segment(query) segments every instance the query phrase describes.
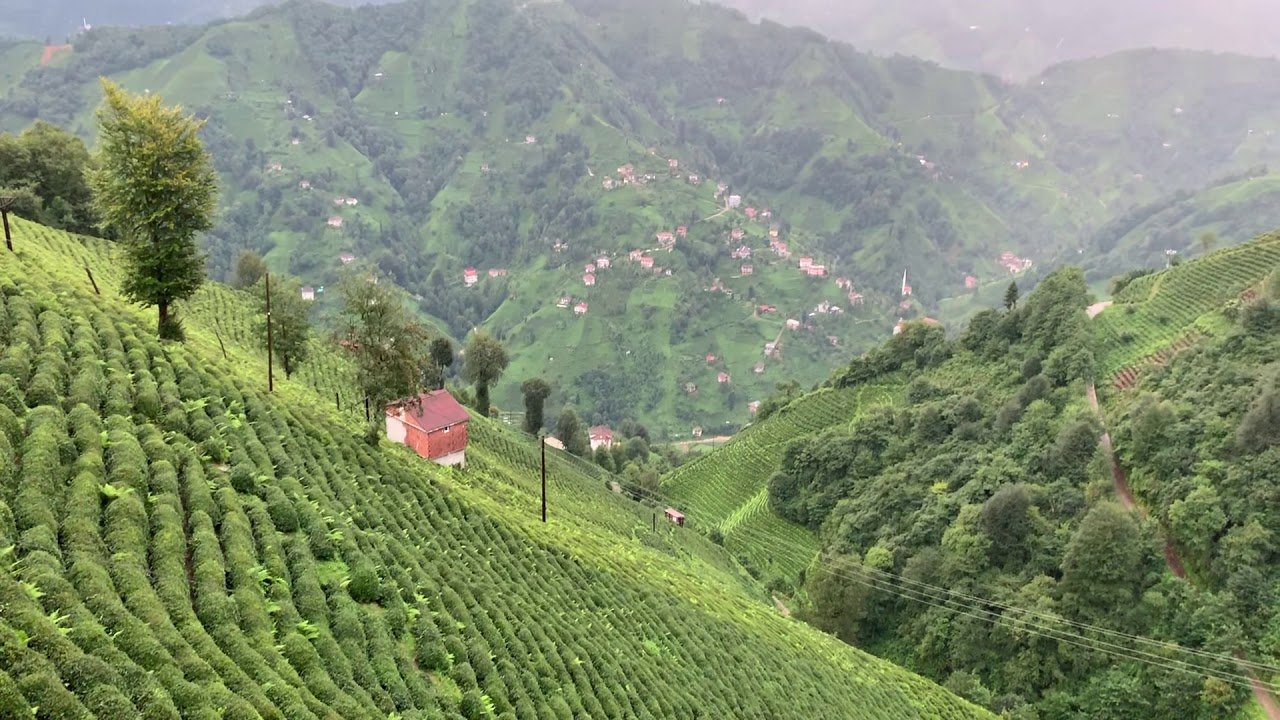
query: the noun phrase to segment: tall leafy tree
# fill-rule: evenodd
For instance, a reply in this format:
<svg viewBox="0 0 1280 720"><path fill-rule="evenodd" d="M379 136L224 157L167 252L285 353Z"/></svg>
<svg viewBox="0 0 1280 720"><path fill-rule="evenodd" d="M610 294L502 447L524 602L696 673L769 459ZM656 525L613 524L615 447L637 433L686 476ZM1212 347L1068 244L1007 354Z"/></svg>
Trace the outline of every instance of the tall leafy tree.
<svg viewBox="0 0 1280 720"><path fill-rule="evenodd" d="M94 227L92 196L85 175L90 158L84 143L77 137L49 123L39 121L18 135L0 135L0 194L18 197L21 202L14 207L15 211L42 223L80 233L90 233Z"/></svg>
<svg viewBox="0 0 1280 720"><path fill-rule="evenodd" d="M430 342L430 358L436 370L436 380L438 388L444 388L444 378L446 370L455 363L454 349L452 343L447 337L437 337Z"/></svg>
<svg viewBox="0 0 1280 720"><path fill-rule="evenodd" d="M525 408L525 421L524 426L526 431L532 434L536 434L542 429L544 422L544 403L551 393L551 387L546 381L540 378L532 378L524 382L521 387Z"/></svg>
<svg viewBox="0 0 1280 720"><path fill-rule="evenodd" d="M585 458L590 452L590 444L587 430L572 408L565 408L557 420L557 436L564 445L567 452Z"/></svg>
<svg viewBox="0 0 1280 720"><path fill-rule="evenodd" d="M356 357L357 381L363 393L379 411L392 401L418 396L422 389L423 372L429 340L428 332L407 309L398 290L360 274L351 274L343 279L340 288L343 301L339 322L339 333Z"/></svg>
<svg viewBox="0 0 1280 720"><path fill-rule="evenodd" d="M311 303L301 298L301 283L295 278L278 279L273 278L271 298L271 339L275 355L288 378L306 360L311 336L310 314ZM264 343L267 339L265 280L260 280L256 289L262 308L262 313L258 325L259 333Z"/></svg>
<svg viewBox="0 0 1280 720"><path fill-rule="evenodd" d="M464 369L467 379L476 385L476 409L483 415L487 415L490 407L489 392L490 386L499 379L509 363L509 358L505 349L495 338L481 331L475 331L469 340L466 348Z"/></svg>
<svg viewBox="0 0 1280 720"><path fill-rule="evenodd" d="M196 245L196 235L211 228L217 200L217 179L212 162L198 135L204 122L183 112L180 107L163 105L160 96L135 96L103 79L104 103L98 114L100 141L96 165L88 175L97 209L104 224L118 234L126 249L127 276L122 289L129 299L145 306L157 306L159 335L165 339L181 339L181 328L172 312L173 303L193 296L205 279L204 260Z"/></svg>
<svg viewBox="0 0 1280 720"><path fill-rule="evenodd" d="M256 251L245 249L240 255L237 260L235 272L235 285L240 288L249 288L258 284L266 273L268 269L262 257Z"/></svg>

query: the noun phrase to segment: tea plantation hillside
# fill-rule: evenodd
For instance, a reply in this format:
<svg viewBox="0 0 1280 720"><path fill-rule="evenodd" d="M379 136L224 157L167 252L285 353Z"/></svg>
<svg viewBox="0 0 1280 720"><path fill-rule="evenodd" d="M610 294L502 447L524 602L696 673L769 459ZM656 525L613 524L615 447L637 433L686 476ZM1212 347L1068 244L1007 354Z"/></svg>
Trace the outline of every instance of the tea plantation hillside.
<svg viewBox="0 0 1280 720"><path fill-rule="evenodd" d="M147 315L118 301L109 246L17 221L17 253L0 257L0 545L5 549L0 591L0 705L7 717L68 718L546 718L795 717L968 718L983 712L924 680L777 615L711 544L672 528L640 537L641 516L576 461L558 460L551 523L541 525L532 511L531 446L518 436L478 418L469 470L444 471L394 447L371 448L359 438L359 426L299 380L281 383L276 394L266 395L258 354L232 341L224 361L201 304L217 298L229 308L236 299L213 287L186 308L188 344L165 346L152 339ZM90 291L84 265L92 266L102 297Z"/></svg>
<svg viewBox="0 0 1280 720"><path fill-rule="evenodd" d="M642 422L659 437L687 436L695 426L735 429L780 380L819 383L831 368L886 339L899 318L939 317L953 327L997 298L1014 276L1026 289L1064 259L1104 272L1122 258L1125 266L1159 264L1165 249L1195 250L1195 233L1212 228L1226 245L1245 240L1274 214L1267 184L1229 188L1247 178L1274 179L1263 166L1280 162L1275 61L1191 53L1134 53L1064 66L1018 86L905 58L876 58L808 31L750 22L726 7L680 0L519 3L502 0L419 0L349 10L300 0L203 27L93 28L67 47L0 41L0 129L17 133L37 120L56 123L92 144L101 75L185 106L209 121L203 134L222 178L223 211L207 245L213 277L229 279L240 250L250 249L311 287L332 288L345 262L377 268L411 293L421 314L458 339L477 326L502 339L517 359L492 396L505 411L519 407L519 381L537 371L553 384L552 415L567 405L594 423ZM1195 218L1168 212L1129 236L1144 207L1193 206ZM904 308L900 282L905 269L914 292ZM765 356L764 346L782 338L782 351ZM1249 216L1250 222L1225 222L1223 213ZM1105 229L1121 238L1084 240Z"/></svg>
<svg viewBox="0 0 1280 720"><path fill-rule="evenodd" d="M1115 304L1101 313L1093 324L1099 339L1098 359L1100 380L1114 379L1121 384L1131 384L1143 360L1189 343L1230 323L1219 313L1231 304L1238 310L1242 303L1257 297L1256 287L1280 264L1280 233L1271 233L1241 246L1225 249L1195 261L1133 279L1115 296Z"/></svg>
<svg viewBox="0 0 1280 720"><path fill-rule="evenodd" d="M726 546L745 555L768 575L788 580L796 578L805 568L818 548L811 532L778 517L769 507L767 483L780 466L787 447L796 440L831 427L848 425L869 409L892 404L900 389L892 386L867 386L844 390L825 389L793 401L763 421L749 427L723 447L680 468L663 481L662 491L690 514L698 527L716 529L726 538ZM781 544L788 552L774 551Z"/></svg>

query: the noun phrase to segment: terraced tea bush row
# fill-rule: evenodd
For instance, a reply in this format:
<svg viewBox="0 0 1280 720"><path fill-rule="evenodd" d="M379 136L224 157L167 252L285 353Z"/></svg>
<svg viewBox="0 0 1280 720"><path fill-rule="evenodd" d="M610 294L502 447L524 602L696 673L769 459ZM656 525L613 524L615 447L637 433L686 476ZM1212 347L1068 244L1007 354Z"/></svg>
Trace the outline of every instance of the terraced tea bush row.
<svg viewBox="0 0 1280 720"><path fill-rule="evenodd" d="M699 555L700 538L642 545L615 531L640 522L630 501L604 492L602 477L563 456L552 460L557 491L576 512L542 526L527 511L533 492L529 441L477 418L472 470L440 470L400 449L369 447L351 422L298 379L271 396L241 358L221 359L197 303L186 312L192 339L187 346L161 344L151 336L149 319L105 295L60 283L59 242L27 254L0 271L0 715L47 718L535 718L802 717L965 718L979 712L926 681L786 620L745 592L730 587Z"/></svg>

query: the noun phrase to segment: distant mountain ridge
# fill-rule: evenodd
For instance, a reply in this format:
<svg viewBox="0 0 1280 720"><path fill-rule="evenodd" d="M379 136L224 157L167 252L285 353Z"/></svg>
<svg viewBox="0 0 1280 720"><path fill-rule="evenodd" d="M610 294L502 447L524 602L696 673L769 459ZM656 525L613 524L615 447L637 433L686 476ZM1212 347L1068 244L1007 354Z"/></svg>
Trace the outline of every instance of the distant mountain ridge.
<svg viewBox="0 0 1280 720"><path fill-rule="evenodd" d="M787 24L812 27L833 38L846 41L863 50L883 54L901 53L939 62L945 66L986 72L1005 77L1025 79L1054 64L1139 48L1180 48L1273 57L1280 52L1280 38L1274 30L1280 26L1280 6L1269 0L1237 0L1211 4L1193 0L1126 0L1122 3L1094 0L1065 3L1054 0L922 0L906 3L889 0L843 0L837 4L825 0L721 0L755 18L764 17Z"/></svg>

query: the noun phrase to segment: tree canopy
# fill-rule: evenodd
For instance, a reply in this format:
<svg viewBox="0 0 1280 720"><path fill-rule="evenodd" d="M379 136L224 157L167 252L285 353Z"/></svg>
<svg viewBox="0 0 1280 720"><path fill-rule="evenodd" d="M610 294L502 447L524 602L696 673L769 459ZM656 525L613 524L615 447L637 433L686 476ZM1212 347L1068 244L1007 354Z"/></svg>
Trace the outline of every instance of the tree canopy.
<svg viewBox="0 0 1280 720"><path fill-rule="evenodd" d="M142 96L130 94L111 81L102 79L104 102L98 114L100 141L95 167L88 174L96 208L103 223L120 237L126 249L127 275L122 289L128 298L143 305L157 307L159 333L164 338L181 339L181 329L171 314L171 304L193 296L205 278L204 260L196 244L196 235L211 228L217 201L217 176L199 135L204 122L176 107L164 106L159 95Z"/></svg>

